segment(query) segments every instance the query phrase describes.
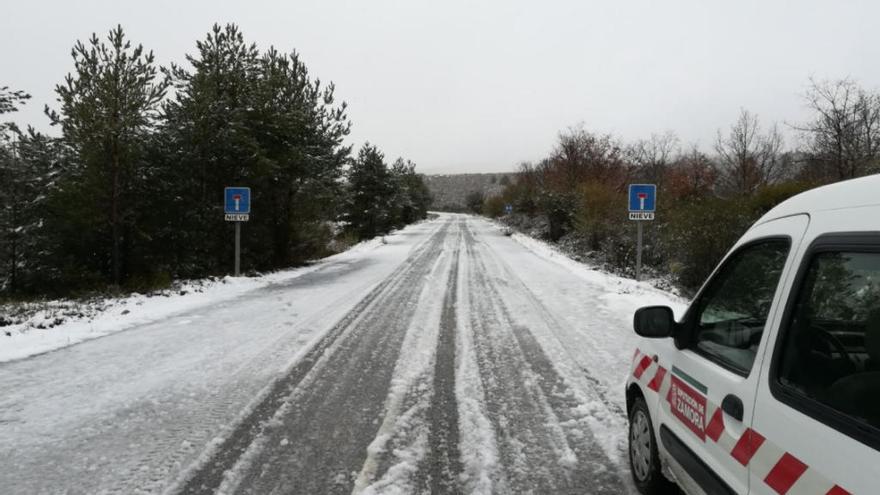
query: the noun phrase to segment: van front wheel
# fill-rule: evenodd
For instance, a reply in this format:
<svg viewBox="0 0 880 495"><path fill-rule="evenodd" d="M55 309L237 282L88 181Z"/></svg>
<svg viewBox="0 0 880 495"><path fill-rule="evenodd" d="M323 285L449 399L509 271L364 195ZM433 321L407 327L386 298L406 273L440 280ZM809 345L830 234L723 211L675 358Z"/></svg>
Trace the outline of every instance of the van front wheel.
<svg viewBox="0 0 880 495"><path fill-rule="evenodd" d="M662 473L654 432L647 406L643 398L637 397L632 406L629 421L629 457L632 476L638 491L645 495L656 495L670 492L671 484Z"/></svg>

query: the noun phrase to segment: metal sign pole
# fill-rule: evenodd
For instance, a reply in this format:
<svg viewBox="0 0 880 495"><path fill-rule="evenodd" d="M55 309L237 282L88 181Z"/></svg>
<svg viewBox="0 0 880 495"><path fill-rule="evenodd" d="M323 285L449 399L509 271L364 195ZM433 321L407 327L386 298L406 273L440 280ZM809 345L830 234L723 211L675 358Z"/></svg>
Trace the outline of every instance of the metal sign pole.
<svg viewBox="0 0 880 495"><path fill-rule="evenodd" d="M234 277L240 277L240 242L241 222L235 222L235 246Z"/></svg>
<svg viewBox="0 0 880 495"><path fill-rule="evenodd" d="M643 222L654 220L656 205L656 184L629 184L629 220L637 222L637 239L636 268L635 277L636 281L640 281L642 272L643 230Z"/></svg>
<svg viewBox="0 0 880 495"><path fill-rule="evenodd" d="M234 257L234 277L240 276L241 231L241 223L249 221L251 206L251 191L249 187L226 187L224 190L224 212L226 222L235 222Z"/></svg>
<svg viewBox="0 0 880 495"><path fill-rule="evenodd" d="M641 279L642 254L643 238L643 221L637 221L637 245L636 268L636 281L640 281Z"/></svg>

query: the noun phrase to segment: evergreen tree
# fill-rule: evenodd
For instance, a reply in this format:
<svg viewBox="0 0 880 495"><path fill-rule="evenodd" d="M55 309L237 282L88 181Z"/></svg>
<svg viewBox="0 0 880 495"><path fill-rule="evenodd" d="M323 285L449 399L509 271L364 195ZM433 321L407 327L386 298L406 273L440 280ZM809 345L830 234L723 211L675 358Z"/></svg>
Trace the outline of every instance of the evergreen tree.
<svg viewBox="0 0 880 495"><path fill-rule="evenodd" d="M142 46L133 47L118 26L109 32L106 45L93 34L87 45L78 41L72 51L75 69L56 90L60 107L59 113L46 107L46 112L54 124L61 126L64 141L73 151L80 169L70 178L76 182L68 201L89 204L80 205L90 222L89 231L96 234L94 252L102 253L92 260L118 285L123 279L127 250L134 240L138 196L134 195L141 177L143 142L154 126L159 104L164 96L168 84L159 79L152 52L145 53ZM109 250L109 264L105 261Z"/></svg>
<svg viewBox="0 0 880 495"><path fill-rule="evenodd" d="M204 41L197 43L198 55L188 57L193 72L175 66L169 71L177 96L166 105L165 144L176 158L167 163L164 183L173 184L182 204L184 228L165 233L177 253L185 253L177 264L185 274L216 270L226 265L230 254L229 229L219 212L222 187L240 185L252 187L254 209L243 240L246 261L256 268L279 268L315 255L325 248L330 232L325 223L333 220L340 191L340 177L350 149L342 144L349 130L345 104L336 105L333 84L323 88L318 80L312 81L307 69L296 53L283 54L272 48L261 55L254 45L248 45L235 25L215 26Z"/></svg>
<svg viewBox="0 0 880 495"><path fill-rule="evenodd" d="M395 198L395 205L397 209L396 225L403 226L427 217L427 209L431 201L430 192L422 177L415 172L415 162L398 158L392 166L392 172L397 190Z"/></svg>
<svg viewBox="0 0 880 495"><path fill-rule="evenodd" d="M320 234L322 225L334 219L343 166L351 150L343 144L343 137L349 133L349 123L345 114L346 105L334 106L334 86L321 87L320 81L312 81L305 66L296 53L284 55L271 48L260 59L260 77L257 89L257 108L261 110L255 124L255 134L260 145L263 170L258 185L265 203L269 224L272 250L271 257L273 266L281 266L300 260L322 249L329 239Z"/></svg>
<svg viewBox="0 0 880 495"><path fill-rule="evenodd" d="M166 206L168 215L175 220L158 233L175 257L172 263L179 275L192 276L217 270L231 255L229 227L222 219L222 189L227 186L252 186L252 174L259 160L258 144L251 130L255 111L253 94L257 85L259 54L255 45L246 43L242 34L235 25L214 26L205 39L196 43L197 54L185 56L192 70L173 65L167 72L173 85L175 97L164 106L163 141L160 145L165 151L161 183L176 201ZM253 259L248 251L252 224L245 225L244 246L247 260ZM260 204L259 190L252 200L257 212ZM251 218L257 222L260 214L256 213Z"/></svg>
<svg viewBox="0 0 880 495"><path fill-rule="evenodd" d="M0 87L0 115L17 111L19 105L23 104L26 100L32 97L28 94L19 90L10 90L8 86ZM9 137L6 134L13 126L9 123L2 123L0 126L3 132L2 139Z"/></svg>
<svg viewBox="0 0 880 495"><path fill-rule="evenodd" d="M351 150L343 141L350 131L346 104L336 102L334 85L314 80L297 53L284 53L271 48L261 53L234 25L215 25L187 59L189 67L170 66L162 78L151 54L127 41L121 27L111 30L105 41L94 35L86 43L77 42L72 51L75 69L56 89L59 109L45 109L53 124L61 127L63 137L55 139L31 131L23 133L10 124L0 125L0 194L9 199L0 208L0 291L64 294L124 283L130 288L148 290L175 277L197 277L227 271L232 252L231 226L222 219L222 188L233 184L252 187L254 208L243 237L243 260L250 269L280 268L325 254L334 232L332 224L342 216L361 237L371 237L424 217L429 200L427 188L411 162L400 160L389 170L379 149L366 145L345 175ZM0 114L12 111L29 95L0 88ZM174 89L171 100L163 99L168 88Z"/></svg>
<svg viewBox="0 0 880 495"><path fill-rule="evenodd" d="M18 207L19 196L23 180L21 167L19 162L16 141L4 131L0 137L0 184L0 194L5 199L0 205L0 267L0 291L14 292L18 289L20 249L19 244L19 239L21 235L21 227L20 211Z"/></svg>
<svg viewBox="0 0 880 495"><path fill-rule="evenodd" d="M21 252L20 244L23 228L22 214L19 203L24 192L22 188L26 178L19 159L18 143L19 129L10 122L2 122L0 126L0 194L5 199L0 205L0 264L0 291L14 291L18 290ZM19 106L31 96L21 91L12 91L5 86L0 89L0 115L17 111Z"/></svg>
<svg viewBox="0 0 880 495"><path fill-rule="evenodd" d="M13 180L10 203L15 205L13 216L15 220L14 234L7 239L13 246L12 257L17 265L10 288L14 291L37 293L48 288L57 293L63 286L62 267L66 258L63 248L65 240L60 234L65 233L64 226L59 225L60 213L66 211L66 206L58 201L60 188L65 184L65 151L58 140L28 129L27 133L20 133L16 141L16 154L12 176ZM79 236L79 232L65 232L68 237Z"/></svg>
<svg viewBox="0 0 880 495"><path fill-rule="evenodd" d="M392 175L384 161L384 154L376 147L366 142L360 150L348 171L348 202L345 216L349 229L358 235L362 239L368 239L380 234L387 233L393 225L393 200L395 193Z"/></svg>

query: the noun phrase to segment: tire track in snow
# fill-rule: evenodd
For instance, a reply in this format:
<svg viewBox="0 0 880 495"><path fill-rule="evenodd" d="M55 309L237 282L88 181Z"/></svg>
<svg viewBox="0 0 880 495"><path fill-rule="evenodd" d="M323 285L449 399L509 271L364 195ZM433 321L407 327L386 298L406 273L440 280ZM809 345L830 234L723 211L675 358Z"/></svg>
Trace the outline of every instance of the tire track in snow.
<svg viewBox="0 0 880 495"><path fill-rule="evenodd" d="M354 285L323 300L295 326L286 317L280 291L305 284L322 284L345 273L357 272L364 263L359 260L354 263L331 263L293 280L247 293L235 302L237 309L251 301L269 310L250 322L255 331L242 350L233 330L228 333L224 323L235 317L219 304L195 308L165 319L30 359L0 365L5 398L22 392L34 402L27 406L33 409L20 432L9 428L0 428L0 450L11 457L0 477L3 493L50 493L54 492L118 494L161 493L182 480L182 471L202 459L205 446L213 445L212 439L227 435L262 389L285 369L307 341L317 337L334 322L322 308L341 303L348 307L372 288L366 284ZM181 335L170 336L166 328L176 328L178 322L196 320L209 311L216 311L211 329L180 328ZM443 224L439 221L427 231L428 236ZM223 344L227 335L232 336L234 345ZM178 370L193 371L177 379ZM48 405L49 409L39 410L36 405Z"/></svg>
<svg viewBox="0 0 880 495"><path fill-rule="evenodd" d="M499 453L511 490L562 493L581 493L587 489L594 493L619 493L624 484L613 464L597 443L579 413L581 405L529 329L516 324L497 286L500 281L491 279L486 256L476 248L477 241L466 225L464 231L469 257L477 266L469 283L474 286L470 294L480 294L473 302L476 310L472 315L478 361L481 368L489 415L499 438Z"/></svg>
<svg viewBox="0 0 880 495"><path fill-rule="evenodd" d="M169 475L187 467L199 446L207 444L212 451L218 446L217 442L207 442L213 435L217 435L216 426L229 422L231 408L229 402L248 403L246 390L238 389L228 395L214 395L205 400L202 396L188 404L162 403L162 409L147 403L128 408L143 416L143 409L148 408L156 411L148 417L149 424L143 427L156 429L165 428L165 424L157 424L156 419L164 419L168 426L163 432L171 435L154 436L139 465L120 475L105 492L124 494L133 493L154 493L162 491L169 483ZM229 375L235 377L247 376L265 367L268 362L284 362L300 348L301 340L284 335L269 342L262 351L247 362L229 370ZM309 284L330 271L334 277L358 270L356 264L328 265L291 281L275 283L248 294L245 298L254 299L279 291ZM324 315L318 313L298 323L299 327L306 328L314 326ZM176 483L188 477L185 472L176 474L169 491L173 491ZM359 291L354 289L331 304L340 304ZM221 428L219 439L231 433L232 427ZM196 416L182 421L188 412L196 409L200 410ZM238 414L237 423L250 412L251 408L246 408L246 415ZM261 401L264 394L260 394L257 403Z"/></svg>
<svg viewBox="0 0 880 495"><path fill-rule="evenodd" d="M433 494L462 494L459 481L459 477L462 470L459 447L459 421L455 379L456 369L456 302L458 287L460 249L456 249L455 256L451 269L444 299L436 350L433 383L433 392L428 418L430 427L428 436L429 452L420 464L419 472L423 489Z"/></svg>
<svg viewBox="0 0 880 495"><path fill-rule="evenodd" d="M484 406L496 436L498 461L505 477L493 486L493 491L533 491L539 493L558 493L574 487L570 479L571 468L575 466L572 452L568 447L564 433L549 407L541 389L537 386L536 377L525 361L509 326L498 307L499 301L486 280L485 268L476 251L473 236L465 235L468 257L473 269L469 270L470 320L474 349L484 396Z"/></svg>
<svg viewBox="0 0 880 495"><path fill-rule="evenodd" d="M273 383L230 434L215 446L215 454L189 473L183 483L175 490L182 494L204 494L216 492L224 481L227 473L232 470L252 444L267 431L268 422L282 407L290 404L291 397L316 368L321 368L331 355L351 349L351 340L358 340L357 326L370 317L368 311L374 306L379 306L384 302L393 303L389 309L393 311L402 311L409 302L409 298L398 296L423 275L425 262L437 256L438 245L445 236L450 225L448 221L415 250L408 259L387 278L381 282L347 314L308 352L282 377ZM332 421L340 411L329 411L327 419Z"/></svg>
<svg viewBox="0 0 880 495"><path fill-rule="evenodd" d="M463 487L467 493L478 495L486 495L509 492L500 458L495 429L489 415L477 351L476 332L472 326L471 291L471 251L465 245L467 256L460 256L457 293L457 301L455 314L458 327L456 335L456 360L455 389L459 420L459 450L461 455L462 471L460 477Z"/></svg>
<svg viewBox="0 0 880 495"><path fill-rule="evenodd" d="M572 332L542 301L537 295L499 255L484 258L494 264L493 271L498 274L496 286L512 320L520 322L520 327L527 329L534 342L542 348L545 355L549 353L555 357L550 361L554 369L570 386L570 390L578 395L578 399L583 403L582 412L587 413L583 417L588 423L607 456L616 466L630 492L634 489L629 483L629 470L627 449L627 414L617 401L612 399L608 384L600 380L574 357L566 344L566 336L570 337ZM598 363L607 362L607 352L597 348ZM492 250L488 243L481 243L487 252Z"/></svg>
<svg viewBox="0 0 880 495"><path fill-rule="evenodd" d="M457 412L454 403L440 406L438 399L444 399L455 392L436 388L437 368L447 365L454 370L454 363L443 363L439 354L444 312L450 285L455 283L461 242L461 221L458 221L454 233L447 236L443 252L435 270L431 273L422 288L417 310L407 329L400 358L394 366L392 385L385 403L384 419L376 437L367 449L368 454L354 487L353 493L365 495L427 493L458 493L456 478L459 470L454 464L457 459L457 438L453 438L450 445L450 436L457 433L457 423L441 419ZM446 295L438 298L439 292Z"/></svg>

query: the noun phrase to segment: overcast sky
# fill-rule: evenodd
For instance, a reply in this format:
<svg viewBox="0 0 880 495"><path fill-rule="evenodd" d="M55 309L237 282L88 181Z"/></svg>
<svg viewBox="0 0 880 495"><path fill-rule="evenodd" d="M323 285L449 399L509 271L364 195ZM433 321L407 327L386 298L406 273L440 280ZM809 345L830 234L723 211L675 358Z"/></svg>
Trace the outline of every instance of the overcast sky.
<svg viewBox="0 0 880 495"><path fill-rule="evenodd" d="M880 1L724 1L561 1L376 1L250 1L0 0L0 84L30 92L34 98L13 120L47 130L48 122L41 112L45 102L54 105L54 88L72 68L70 49L76 40L121 24L132 40L154 51L160 63L181 62L216 21L238 23L246 37L260 46L299 51L313 74L337 84L337 95L349 103L353 129L351 143L374 142L390 157L410 157L424 173L513 170L520 161L540 159L551 150L558 131L581 122L589 130L613 133L629 140L672 129L685 142L710 148L718 129L729 126L742 106L758 114L763 122L797 122L805 117L802 95L810 77L829 78L851 77L872 90L880 86Z"/></svg>

